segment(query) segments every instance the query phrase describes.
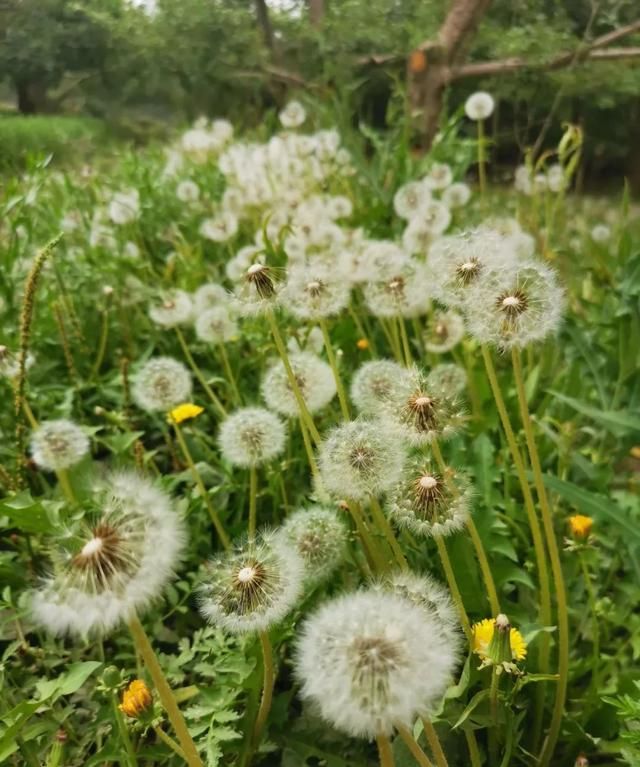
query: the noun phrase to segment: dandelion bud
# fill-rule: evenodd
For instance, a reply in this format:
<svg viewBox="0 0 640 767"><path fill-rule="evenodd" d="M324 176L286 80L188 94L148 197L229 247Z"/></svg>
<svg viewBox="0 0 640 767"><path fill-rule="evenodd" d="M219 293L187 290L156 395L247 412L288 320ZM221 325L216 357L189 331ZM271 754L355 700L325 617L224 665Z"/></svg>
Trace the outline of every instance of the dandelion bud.
<svg viewBox="0 0 640 767"><path fill-rule="evenodd" d="M588 516L578 514L569 517L569 524L571 532L574 538L581 540L586 540L590 535L593 525L593 519Z"/></svg>
<svg viewBox="0 0 640 767"><path fill-rule="evenodd" d="M299 509L289 516L278 532L287 546L293 546L300 556L305 566L305 580L309 583L317 583L329 577L345 556L348 531L346 525L334 510L317 506L306 509Z"/></svg>
<svg viewBox="0 0 640 767"><path fill-rule="evenodd" d="M301 685L300 695L317 706L323 718L336 728L353 736L371 738L382 734L389 735L397 725L410 726L418 715L427 713L440 699L454 670L457 660L456 648L444 638L436 620L423 609L396 595L374 590L345 595L326 604L304 623L298 642L295 671Z"/></svg>
<svg viewBox="0 0 640 767"><path fill-rule="evenodd" d="M471 488L466 478L456 473L440 474L416 460L404 470L400 479L389 494L388 503L388 511L391 517L414 533L425 537L450 535L462 529L469 518L471 501Z"/></svg>
<svg viewBox="0 0 640 767"><path fill-rule="evenodd" d="M183 525L173 508L170 499L145 478L131 471L110 475L96 488L87 513L82 519L74 520L65 534L56 538L52 550L53 571L33 594L31 608L35 620L54 634L72 633L84 636L92 632L106 632L145 607L158 596L171 576L184 548L185 536Z"/></svg>
<svg viewBox="0 0 640 767"><path fill-rule="evenodd" d="M333 428L320 446L319 467L323 485L328 492L339 498L348 498L358 501L370 496L380 495L394 485L400 476L405 456L404 448L391 424L381 420L354 420Z"/></svg>
<svg viewBox="0 0 640 767"><path fill-rule="evenodd" d="M167 412L179 404L190 400L192 389L192 381L190 372L182 363L169 357L156 357L149 360L140 368L133 381L132 394L134 400L141 409L151 412Z"/></svg>
<svg viewBox="0 0 640 767"><path fill-rule="evenodd" d="M30 445L32 458L39 467L49 471L58 471L67 469L79 463L90 450L90 441L80 426L68 420L60 419L42 422L33 432Z"/></svg>
<svg viewBox="0 0 640 767"><path fill-rule="evenodd" d="M152 706L153 700L151 693L145 682L139 678L131 682L123 694L122 701L119 708L124 714L131 718L139 718Z"/></svg>
<svg viewBox="0 0 640 767"><path fill-rule="evenodd" d="M193 313L193 304L190 295L184 291L180 290L175 290L164 295L160 303L153 306L149 309L149 315L153 322L162 327L169 328L185 324L191 321Z"/></svg>
<svg viewBox="0 0 640 767"><path fill-rule="evenodd" d="M274 535L263 535L238 545L229 553L222 554L208 564L200 591L200 610L207 620L233 633L264 631L281 621L293 607L302 590L304 566L296 551Z"/></svg>
<svg viewBox="0 0 640 767"><path fill-rule="evenodd" d="M107 689L116 689L120 686L122 679L120 670L116 666L110 665L104 670L101 681Z"/></svg>
<svg viewBox="0 0 640 767"><path fill-rule="evenodd" d="M285 426L279 418L268 410L257 407L248 407L237 410L227 417L221 424L218 439L219 444L224 458L233 465L246 468L263 464L280 454L284 450L286 435Z"/></svg>
<svg viewBox="0 0 640 767"><path fill-rule="evenodd" d="M388 360L374 360L360 365L353 378L351 388L351 397L359 411L364 414L373 416L377 415L390 404L409 396L412 388L412 378L410 372L404 367L395 362Z"/></svg>
<svg viewBox="0 0 640 767"><path fill-rule="evenodd" d="M290 356L290 364L301 394L310 413L314 413L327 406L336 394L336 383L330 366L314 354L309 352L299 352ZM262 396L269 407L279 413L289 417L299 417L300 411L296 398L291 388L287 372L282 361L277 359L269 366L262 380L261 389Z"/></svg>

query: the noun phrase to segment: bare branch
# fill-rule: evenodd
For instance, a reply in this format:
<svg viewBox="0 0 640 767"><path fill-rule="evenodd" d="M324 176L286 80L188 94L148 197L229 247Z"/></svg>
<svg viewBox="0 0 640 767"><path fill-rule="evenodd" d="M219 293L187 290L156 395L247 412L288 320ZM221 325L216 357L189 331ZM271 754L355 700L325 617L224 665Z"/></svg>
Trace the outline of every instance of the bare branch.
<svg viewBox="0 0 640 767"><path fill-rule="evenodd" d="M640 19L636 20L636 21L607 33L595 39L590 43L588 44L590 49L601 48L637 32L640 33Z"/></svg>

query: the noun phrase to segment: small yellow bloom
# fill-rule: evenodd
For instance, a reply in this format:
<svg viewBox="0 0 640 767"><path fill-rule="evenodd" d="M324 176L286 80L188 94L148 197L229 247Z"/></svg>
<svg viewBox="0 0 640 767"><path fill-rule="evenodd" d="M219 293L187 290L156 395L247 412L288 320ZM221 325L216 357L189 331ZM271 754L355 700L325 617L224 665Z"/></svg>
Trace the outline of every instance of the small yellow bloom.
<svg viewBox="0 0 640 767"><path fill-rule="evenodd" d="M637 446L633 446L630 450L630 456L636 459L640 459L640 446L635 445Z"/></svg>
<svg viewBox="0 0 640 767"><path fill-rule="evenodd" d="M591 517L579 514L569 517L569 523L572 534L575 538L584 539L588 537L591 532L593 525L593 521Z"/></svg>
<svg viewBox="0 0 640 767"><path fill-rule="evenodd" d="M483 661L491 660L487 654L495 629L495 619L486 619L473 625L472 629L473 639L473 651L481 657ZM527 645L521 633L516 629L511 626L509 636L509 642L513 660L524 660L527 654Z"/></svg>
<svg viewBox="0 0 640 767"><path fill-rule="evenodd" d="M132 681L123 694L122 703L118 706L123 713L132 718L137 718L152 705L152 696L150 691L144 681L137 679Z"/></svg>
<svg viewBox="0 0 640 767"><path fill-rule="evenodd" d="M168 417L168 421L171 423L179 424L185 421L199 416L205 409L192 403L184 403L171 410Z"/></svg>
<svg viewBox="0 0 640 767"><path fill-rule="evenodd" d="M357 348L360 350L365 350L369 349L369 341L365 338L360 338L357 342Z"/></svg>

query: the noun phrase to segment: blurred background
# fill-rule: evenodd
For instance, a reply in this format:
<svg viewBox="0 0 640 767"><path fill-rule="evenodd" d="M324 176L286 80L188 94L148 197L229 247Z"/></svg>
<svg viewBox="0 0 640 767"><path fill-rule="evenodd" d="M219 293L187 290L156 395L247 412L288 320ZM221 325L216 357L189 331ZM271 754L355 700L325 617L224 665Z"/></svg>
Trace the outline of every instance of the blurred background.
<svg viewBox="0 0 640 767"><path fill-rule="evenodd" d="M391 129L413 112L424 76L440 64L437 44L452 4L447 0L146 0L0 0L0 168L17 170L37 153L53 153L55 159L90 155L94 147L125 142L139 144L165 138L200 116L226 116L247 131L269 121L292 94L315 104L321 121L341 127L367 125L377 130ZM556 146L566 121L580 126L584 133L584 151L577 184L588 191L604 191L625 175L635 190L640 189L640 11L638 0L479 0L477 17L447 66L450 74L436 118L440 127L457 114L469 93L481 89L493 93L498 103L490 128L493 176L507 180L528 149ZM423 126L414 127L416 152L431 145ZM489 72L473 64L498 61L502 65Z"/></svg>

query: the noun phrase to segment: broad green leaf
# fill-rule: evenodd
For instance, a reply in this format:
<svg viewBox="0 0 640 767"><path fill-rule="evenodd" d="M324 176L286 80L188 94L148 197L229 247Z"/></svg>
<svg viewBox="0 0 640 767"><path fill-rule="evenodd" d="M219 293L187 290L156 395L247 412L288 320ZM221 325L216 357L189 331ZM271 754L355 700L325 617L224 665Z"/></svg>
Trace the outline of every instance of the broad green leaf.
<svg viewBox="0 0 640 767"><path fill-rule="evenodd" d="M571 407L578 412L591 418L615 435L618 436L634 432L640 432L640 417L628 411L614 410L600 410L584 403L578 400L550 389L550 394Z"/></svg>
<svg viewBox="0 0 640 767"><path fill-rule="evenodd" d="M53 529L53 525L41 503L33 499L28 491L24 491L0 502L0 516L8 516L12 526L29 533L50 533Z"/></svg>

